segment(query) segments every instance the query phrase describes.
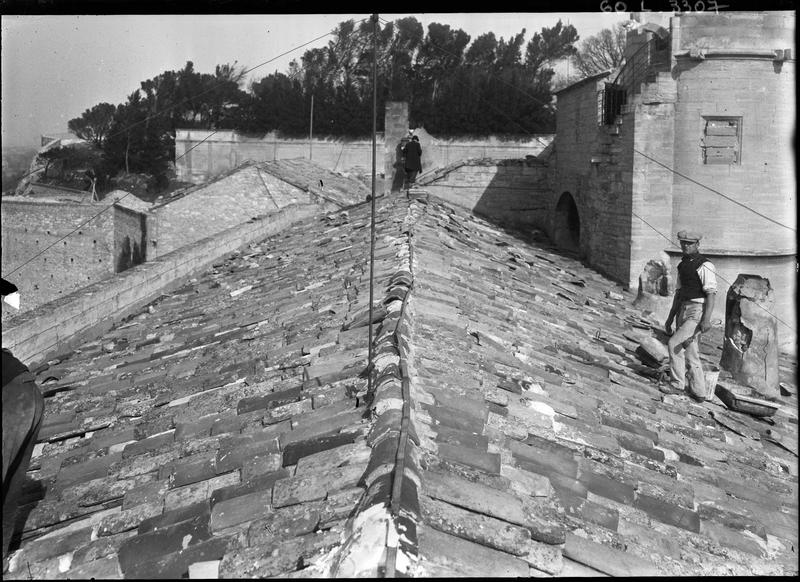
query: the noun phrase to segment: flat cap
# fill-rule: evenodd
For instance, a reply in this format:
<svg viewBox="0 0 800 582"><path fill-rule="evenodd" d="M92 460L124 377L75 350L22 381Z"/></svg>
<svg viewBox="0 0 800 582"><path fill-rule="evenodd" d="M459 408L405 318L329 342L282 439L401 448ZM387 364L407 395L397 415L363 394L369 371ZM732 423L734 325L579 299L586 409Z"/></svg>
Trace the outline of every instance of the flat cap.
<svg viewBox="0 0 800 582"><path fill-rule="evenodd" d="M702 234L696 231L681 230L677 233L677 237L679 241L684 241L697 242L702 239Z"/></svg>

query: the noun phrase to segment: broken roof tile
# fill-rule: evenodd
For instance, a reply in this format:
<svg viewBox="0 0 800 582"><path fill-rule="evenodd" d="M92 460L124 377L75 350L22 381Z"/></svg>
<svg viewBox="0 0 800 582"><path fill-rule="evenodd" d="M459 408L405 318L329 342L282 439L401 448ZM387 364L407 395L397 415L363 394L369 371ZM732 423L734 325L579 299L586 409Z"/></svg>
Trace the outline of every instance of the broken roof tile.
<svg viewBox="0 0 800 582"><path fill-rule="evenodd" d="M373 393L367 391L369 204L303 221L223 258L99 337L51 359L36 371L46 399L45 419L30 473L43 487L27 489L22 542L3 577L97 576L210 577L376 575L391 570L407 575L740 574L796 574L797 456L769 439L764 423L724 409L716 400L697 406L681 396L662 396L634 351L653 325L631 306L607 295L618 286L574 260L416 190L409 196L377 200ZM797 437L796 393L787 392L769 430L783 439ZM303 181L304 163L285 161L272 168ZM790 387L797 363L781 355L781 379ZM704 358L714 358L718 329L704 337ZM316 195L339 196L327 179L322 190L304 183ZM400 534L392 552L386 552L387 527Z"/></svg>

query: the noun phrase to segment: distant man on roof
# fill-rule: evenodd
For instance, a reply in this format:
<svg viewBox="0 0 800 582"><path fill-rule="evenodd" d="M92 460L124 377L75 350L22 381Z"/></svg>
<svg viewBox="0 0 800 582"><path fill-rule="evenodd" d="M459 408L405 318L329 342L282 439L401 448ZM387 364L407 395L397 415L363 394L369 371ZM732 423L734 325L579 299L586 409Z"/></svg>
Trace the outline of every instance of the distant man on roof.
<svg viewBox="0 0 800 582"><path fill-rule="evenodd" d="M22 486L30 461L33 449L37 439L43 415L44 405L43 397L27 367L3 347L2 352L2 483L3 559L8 555ZM1 278L0 290L2 302L18 309L19 299L17 286Z"/></svg>
<svg viewBox="0 0 800 582"><path fill-rule="evenodd" d="M421 160L422 150L418 136L414 135L408 143L404 146L403 151L405 160L404 165L406 176L406 188L410 188L415 183L417 174L421 171Z"/></svg>
<svg viewBox="0 0 800 582"><path fill-rule="evenodd" d="M668 387L662 387L661 391L667 393L683 393L685 388L688 362L689 394L697 400L705 400L708 396L699 350L699 342L700 334L711 329L711 317L716 296L717 286L714 266L708 258L699 253L699 242L702 237L700 233L683 230L677 233L683 255L682 259L678 266L678 278L673 303L665 324L665 331L671 336L668 343L670 370L670 382ZM673 334L672 325L677 317L677 326Z"/></svg>

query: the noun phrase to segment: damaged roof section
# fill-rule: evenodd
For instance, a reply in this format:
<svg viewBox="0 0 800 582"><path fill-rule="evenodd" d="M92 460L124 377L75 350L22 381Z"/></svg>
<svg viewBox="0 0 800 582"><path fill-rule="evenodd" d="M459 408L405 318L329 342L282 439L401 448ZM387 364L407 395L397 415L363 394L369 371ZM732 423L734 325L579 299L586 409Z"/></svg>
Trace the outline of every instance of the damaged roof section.
<svg viewBox="0 0 800 582"><path fill-rule="evenodd" d="M368 356L370 212L368 204L302 221L229 257L97 339L35 370L46 397L45 420L33 458L20 525L23 540L3 578L147 577L390 576L785 574L797 572L797 466L796 361L781 357L781 374L788 391L771 423L729 411L718 399L701 405L680 396L662 396L636 351L653 324L619 297L615 284L545 245L512 234L415 190L410 197L378 200L375 255L374 378L370 392L364 374ZM717 330L703 340L703 358L717 364L721 339Z"/></svg>
<svg viewBox="0 0 800 582"><path fill-rule="evenodd" d="M21 523L23 542L4 577L35 578L74 577L238 577L279 575L298 570L312 576L354 567L336 562L346 522L364 496L370 451L367 438L372 418L365 404L368 331L368 214L361 208L355 217L341 211L294 226L227 259L98 339L59 357L37 370L37 379L46 396L46 414L32 462ZM377 297L397 269L396 249L390 247L376 254ZM384 210L379 234L398 229Z"/></svg>
<svg viewBox="0 0 800 582"><path fill-rule="evenodd" d="M788 395L771 423L729 411L718 399L699 405L684 396L662 396L636 352L642 340L651 335L648 319L618 299L606 278L542 246L527 244L468 214L432 200L412 232L414 291L410 302L414 359L411 377L414 426L420 440L421 489L420 574L461 576L764 574L797 572L797 451L768 439L770 432L785 434L787 445L797 439L797 395ZM717 329L702 345L706 365L719 363L720 334ZM795 385L796 363L784 359L780 376Z"/></svg>

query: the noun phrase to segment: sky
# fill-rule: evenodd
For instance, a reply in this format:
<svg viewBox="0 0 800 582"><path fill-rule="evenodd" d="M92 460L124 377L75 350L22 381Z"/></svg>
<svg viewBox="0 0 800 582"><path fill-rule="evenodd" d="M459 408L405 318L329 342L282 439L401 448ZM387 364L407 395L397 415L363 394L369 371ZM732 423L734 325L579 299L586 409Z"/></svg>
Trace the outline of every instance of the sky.
<svg viewBox="0 0 800 582"><path fill-rule="evenodd" d="M118 15L5 15L1 17L2 146L38 146L42 134L67 132L67 122L100 102L120 104L144 81L168 70L180 70L191 59L197 72L213 74L216 64L236 63L252 70L250 78L259 79L275 71L285 72L292 58L299 61L306 50L327 45L332 37L328 34L343 20L368 18L369 14L244 14L152 15L122 14ZM543 27L553 26L559 19L576 27L582 40L631 16L624 13L525 13L453 13L379 14L386 21L413 15L426 28L432 21L464 30L473 40L483 33L493 32L497 38L509 38L526 28L525 42Z"/></svg>

